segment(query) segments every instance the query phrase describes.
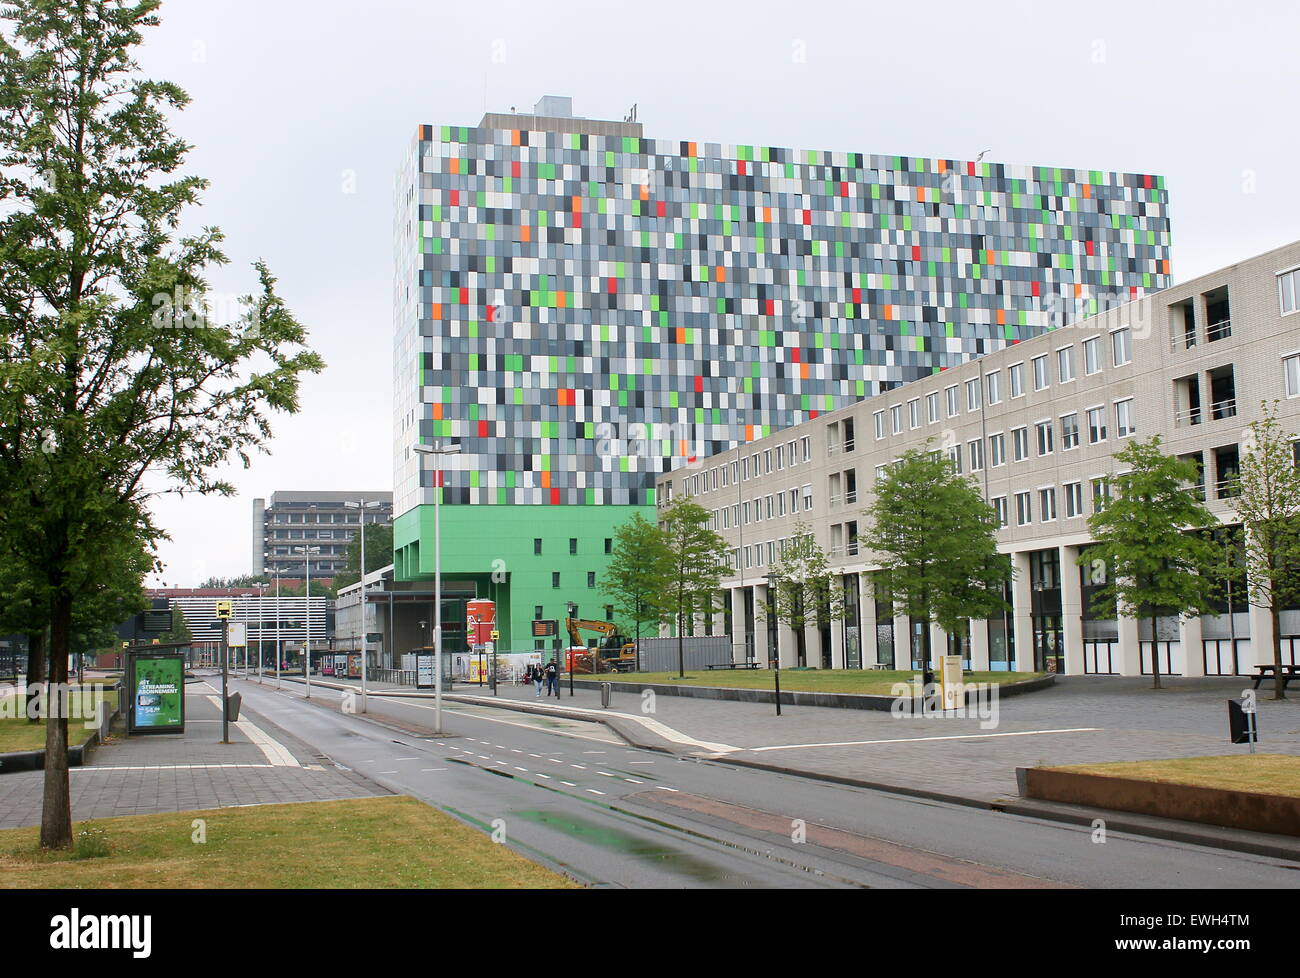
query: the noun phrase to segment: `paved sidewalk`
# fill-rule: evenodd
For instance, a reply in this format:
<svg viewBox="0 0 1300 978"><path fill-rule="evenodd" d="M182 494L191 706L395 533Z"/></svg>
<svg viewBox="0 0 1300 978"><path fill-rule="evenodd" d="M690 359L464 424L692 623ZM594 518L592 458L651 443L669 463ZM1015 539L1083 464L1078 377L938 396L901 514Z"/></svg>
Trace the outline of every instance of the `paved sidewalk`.
<svg viewBox="0 0 1300 978"><path fill-rule="evenodd" d="M566 684L561 699L536 699L531 688L500 686L498 699L545 708L575 708L612 715L613 727L639 744L685 754L712 754L731 760L987 802L1017 795L1016 767L1244 753L1248 748L1228 743L1226 702L1250 684L1247 679L1168 679L1165 690L1150 690L1150 678L1063 677L1050 689L999 700L996 726L985 727L979 718L897 718L880 711L784 706L780 718L772 705L659 695L653 698L653 714L642 714L643 698L638 693L614 692L609 711L600 710L598 691L579 688L571 699ZM1261 751L1300 754L1300 695L1282 702L1260 698ZM717 751L671 740L635 718L653 721L691 739L736 749ZM490 691L458 684L454 695L491 698Z"/></svg>
<svg viewBox="0 0 1300 978"><path fill-rule="evenodd" d="M244 709L239 722L230 726L230 744L221 744L220 681L186 683L186 729L183 735L118 736L95 751L90 766L70 768L73 820L246 805L329 800L388 794L386 790L356 773L339 768L263 718ZM36 771L0 775L0 829L39 824L44 772Z"/></svg>

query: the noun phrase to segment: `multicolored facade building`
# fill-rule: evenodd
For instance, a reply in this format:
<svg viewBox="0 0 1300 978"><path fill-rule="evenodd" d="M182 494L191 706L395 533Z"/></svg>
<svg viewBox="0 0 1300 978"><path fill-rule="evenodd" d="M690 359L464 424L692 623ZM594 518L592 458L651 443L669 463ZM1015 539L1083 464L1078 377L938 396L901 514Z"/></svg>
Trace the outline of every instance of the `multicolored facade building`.
<svg viewBox="0 0 1300 978"><path fill-rule="evenodd" d="M442 564L450 622L467 596L496 598L504 648L529 649L531 618L563 618L571 601L583 617L603 617L608 604L598 587L615 527L637 510L653 513L655 475L794 425L1169 285L1167 189L1158 175L646 138L639 123L573 118L567 99L547 98L533 114L487 114L477 126L419 125L395 187L395 568L399 581L433 576L433 494L441 490ZM458 442L436 489L432 461L413 452L414 443Z"/></svg>

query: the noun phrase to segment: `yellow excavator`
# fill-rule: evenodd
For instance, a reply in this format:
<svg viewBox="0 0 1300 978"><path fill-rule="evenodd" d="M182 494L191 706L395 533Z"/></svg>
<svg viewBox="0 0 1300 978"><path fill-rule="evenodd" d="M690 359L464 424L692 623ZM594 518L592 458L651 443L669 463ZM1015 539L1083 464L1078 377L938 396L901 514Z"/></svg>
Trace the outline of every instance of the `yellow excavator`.
<svg viewBox="0 0 1300 978"><path fill-rule="evenodd" d="M564 621L571 641L567 656L569 668L575 673L616 672L630 672L636 668L636 645L619 633L616 625L608 621L580 619L569 617ZM588 648L581 634L583 630L592 631L605 637L593 650Z"/></svg>

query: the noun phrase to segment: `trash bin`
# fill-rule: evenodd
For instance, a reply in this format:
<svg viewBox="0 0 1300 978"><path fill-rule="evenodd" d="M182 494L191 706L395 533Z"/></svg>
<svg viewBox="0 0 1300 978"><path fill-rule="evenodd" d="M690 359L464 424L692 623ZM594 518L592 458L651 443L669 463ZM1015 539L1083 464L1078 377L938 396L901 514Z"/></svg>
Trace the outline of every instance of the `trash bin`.
<svg viewBox="0 0 1300 978"><path fill-rule="evenodd" d="M227 699L227 719L231 722L237 722L239 718L239 714L242 700L242 696L238 691L229 695Z"/></svg>
<svg viewBox="0 0 1300 978"><path fill-rule="evenodd" d="M609 708L612 691L612 685L607 682L600 683L601 689L601 704L602 708Z"/></svg>

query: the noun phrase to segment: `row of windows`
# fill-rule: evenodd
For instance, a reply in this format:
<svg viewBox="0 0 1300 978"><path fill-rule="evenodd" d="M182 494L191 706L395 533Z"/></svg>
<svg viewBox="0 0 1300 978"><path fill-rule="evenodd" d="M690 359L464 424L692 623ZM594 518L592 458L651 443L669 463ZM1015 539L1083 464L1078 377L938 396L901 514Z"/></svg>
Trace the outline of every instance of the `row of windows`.
<svg viewBox="0 0 1300 978"><path fill-rule="evenodd" d="M998 517L999 526L1004 528L1010 526L1012 504L1016 526L1025 526L1035 522L1046 523L1057 521L1059 516L1068 519L1084 517L1084 488L1082 482L1076 481L1060 485L1060 507L1058 511L1058 486L1043 486L1036 490L1015 492L1010 498L1006 495L994 497L990 500ZM1090 479L1089 490L1093 512L1099 511L1110 497L1109 482L1103 475Z"/></svg>
<svg viewBox="0 0 1300 978"><path fill-rule="evenodd" d="M999 405L1007 396L1013 399L1025 395L1026 363L1022 361L1006 368L1006 388L1004 392L1002 368L965 382L964 400L967 412L977 412L985 405ZM1053 355L1057 383L1067 383L1076 379L1076 346L1070 345L1030 359L1028 364L1034 391L1040 391L1050 387ZM877 440L897 434L922 427L922 397L873 412L874 435ZM924 423L931 424L960 415L963 397L961 385L947 386L942 392L934 391L924 396ZM1132 361L1131 328L1125 327L1109 332L1111 366L1122 366ZM1102 337L1094 336L1081 341L1084 376L1090 376L1102 370Z"/></svg>
<svg viewBox="0 0 1300 978"><path fill-rule="evenodd" d="M569 538L569 553L576 556L579 552L579 538ZM543 538L534 538L534 555L543 555ZM612 554L612 538L604 538L603 547L604 554Z"/></svg>
<svg viewBox="0 0 1300 978"><path fill-rule="evenodd" d="M588 571L586 574L587 582L586 587L593 588L597 587L597 576L595 571ZM557 571L552 572L552 587L557 589L561 587L561 573Z"/></svg>
<svg viewBox="0 0 1300 978"><path fill-rule="evenodd" d="M710 469L687 478L685 484L689 495L694 496L707 492L726 488L737 483L785 469L787 462L791 466L811 461L811 437L806 435L785 444L776 446ZM850 448L852 439L850 434Z"/></svg>
<svg viewBox="0 0 1300 978"><path fill-rule="evenodd" d="M713 511L711 527L715 530L723 530L764 520L782 517L789 513L809 512L813 507L812 485L806 485L735 504Z"/></svg>

